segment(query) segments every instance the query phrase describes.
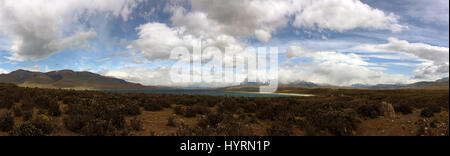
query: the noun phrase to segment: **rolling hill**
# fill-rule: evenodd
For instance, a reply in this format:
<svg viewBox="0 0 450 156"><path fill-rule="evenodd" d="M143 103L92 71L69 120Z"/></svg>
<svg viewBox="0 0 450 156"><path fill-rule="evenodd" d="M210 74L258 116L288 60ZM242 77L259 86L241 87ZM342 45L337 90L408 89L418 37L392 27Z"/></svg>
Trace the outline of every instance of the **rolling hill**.
<svg viewBox="0 0 450 156"><path fill-rule="evenodd" d="M110 77L107 77L89 72L77 72L69 70L54 71L45 73L38 72L34 72L23 70L19 70L6 74L0 74L0 82L5 83L10 83L15 84L22 87L32 87L47 88L80 89L154 89L151 87L149 87L138 84L127 82L124 80L119 79Z"/></svg>

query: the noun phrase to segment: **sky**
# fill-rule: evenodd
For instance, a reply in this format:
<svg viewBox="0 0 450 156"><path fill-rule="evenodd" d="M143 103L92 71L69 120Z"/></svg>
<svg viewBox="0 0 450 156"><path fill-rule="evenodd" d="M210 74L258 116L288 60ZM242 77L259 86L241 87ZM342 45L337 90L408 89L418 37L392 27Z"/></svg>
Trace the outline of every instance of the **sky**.
<svg viewBox="0 0 450 156"><path fill-rule="evenodd" d="M357 84L403 84L438 79L449 76L449 0L256 0L63 0L0 0L0 73L7 73L20 69L44 72L68 69L78 71L89 71L151 86L214 87L236 85L231 83L203 82L190 82L176 83L171 81L168 74L176 61L170 58L170 51L179 46L192 47L192 41L200 41L203 47L213 46L223 49L229 48L244 49L248 47L279 47L279 81L286 84L301 81L342 86ZM242 49L235 52L240 54Z"/></svg>

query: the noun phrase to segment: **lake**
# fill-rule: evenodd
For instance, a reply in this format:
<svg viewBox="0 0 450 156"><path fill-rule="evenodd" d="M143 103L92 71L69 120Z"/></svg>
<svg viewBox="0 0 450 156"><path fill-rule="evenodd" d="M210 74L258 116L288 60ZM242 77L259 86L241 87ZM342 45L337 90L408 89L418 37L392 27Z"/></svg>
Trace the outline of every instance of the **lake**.
<svg viewBox="0 0 450 156"><path fill-rule="evenodd" d="M289 97L310 96L312 95L294 94L289 94L267 93L256 93L257 90L214 90L192 89L193 90L185 89L156 89L154 90L96 90L99 91L113 92L122 93L139 93L160 94L166 94L187 95L198 95L219 96L231 96L250 97Z"/></svg>

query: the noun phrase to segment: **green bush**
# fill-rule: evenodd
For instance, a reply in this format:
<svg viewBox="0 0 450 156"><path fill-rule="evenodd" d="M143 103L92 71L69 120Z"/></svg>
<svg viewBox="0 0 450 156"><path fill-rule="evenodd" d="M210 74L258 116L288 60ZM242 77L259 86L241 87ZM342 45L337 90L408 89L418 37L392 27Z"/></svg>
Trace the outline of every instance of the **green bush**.
<svg viewBox="0 0 450 156"><path fill-rule="evenodd" d="M12 114L9 112L7 112L0 115L0 131L7 132L8 132L13 129L14 125L15 121L14 123L14 118Z"/></svg>

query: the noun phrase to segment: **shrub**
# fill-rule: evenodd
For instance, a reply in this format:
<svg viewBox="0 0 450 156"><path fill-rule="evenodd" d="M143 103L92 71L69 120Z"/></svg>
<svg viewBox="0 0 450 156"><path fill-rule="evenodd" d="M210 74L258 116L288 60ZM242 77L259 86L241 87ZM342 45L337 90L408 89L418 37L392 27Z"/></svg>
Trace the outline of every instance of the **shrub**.
<svg viewBox="0 0 450 156"><path fill-rule="evenodd" d="M429 118L434 116L434 112L430 109L428 108L426 108L422 110L421 115L423 117Z"/></svg>
<svg viewBox="0 0 450 156"><path fill-rule="evenodd" d="M309 115L306 116L307 122L311 124L316 129L320 131L324 130L325 131L332 135L341 136L349 136L353 135L354 130L356 130L358 123L359 125L359 121L356 117L356 113L351 110L337 110L330 108L321 108L320 110L314 111L309 112Z"/></svg>
<svg viewBox="0 0 450 156"><path fill-rule="evenodd" d="M44 134L40 129L36 128L33 124L29 122L26 122L24 123L10 131L9 135L12 136L44 136Z"/></svg>
<svg viewBox="0 0 450 156"><path fill-rule="evenodd" d="M33 117L33 111L25 111L23 116L23 120L26 121L30 121Z"/></svg>
<svg viewBox="0 0 450 156"><path fill-rule="evenodd" d="M141 120L137 118L134 118L130 120L130 124L131 128L135 131L141 131L143 128L143 124Z"/></svg>
<svg viewBox="0 0 450 156"><path fill-rule="evenodd" d="M66 104L71 105L72 104L76 104L78 100L76 97L70 96L66 96L68 97L64 97L62 100L63 103Z"/></svg>
<svg viewBox="0 0 450 156"><path fill-rule="evenodd" d="M122 108L122 113L125 115L132 116L136 116L141 114L141 112L140 108L138 104L128 104L130 105L121 106Z"/></svg>
<svg viewBox="0 0 450 156"><path fill-rule="evenodd" d="M176 125L175 117L169 117L168 120L167 126L175 127Z"/></svg>
<svg viewBox="0 0 450 156"><path fill-rule="evenodd" d="M64 118L63 121L65 127L71 131L76 132L81 132L81 131L86 124L86 123L91 119L84 115L71 115L69 116Z"/></svg>
<svg viewBox="0 0 450 156"><path fill-rule="evenodd" d="M50 120L50 118L44 115L39 115L30 123L32 123L34 127L41 130L44 134L48 135L52 133L56 130L57 126Z"/></svg>
<svg viewBox="0 0 450 156"><path fill-rule="evenodd" d="M406 114L410 114L413 113L413 107L411 105L407 104L398 104L400 105L396 105L395 109L396 111L406 115Z"/></svg>
<svg viewBox="0 0 450 156"><path fill-rule="evenodd" d="M193 111L197 114L205 115L206 114L210 112L210 110L209 110L207 105L205 105L195 104L192 109L193 109Z"/></svg>
<svg viewBox="0 0 450 156"><path fill-rule="evenodd" d="M112 122L112 124L116 127L114 128L121 129L125 128L126 124L125 118L124 116L119 114L114 114L113 112L112 117L105 117L102 119L107 120L108 120Z"/></svg>
<svg viewBox="0 0 450 156"><path fill-rule="evenodd" d="M99 119L95 119L93 120L88 122L82 129L82 133L87 136L116 136L117 132L117 130L110 120L108 121Z"/></svg>
<svg viewBox="0 0 450 156"><path fill-rule="evenodd" d="M51 103L50 105L49 103L48 114L51 116L57 117L61 115L61 111L60 106L58 103Z"/></svg>
<svg viewBox="0 0 450 156"><path fill-rule="evenodd" d="M144 105L144 109L147 111L159 111L163 109L161 105L157 103L148 103Z"/></svg>
<svg viewBox="0 0 450 156"><path fill-rule="evenodd" d="M205 127L209 126L214 128L218 126L217 125L225 119L225 116L224 115L220 113L215 112L213 113L209 113L206 117L206 118L201 121L205 124L202 126L199 121L199 125L204 128L207 128Z"/></svg>
<svg viewBox="0 0 450 156"><path fill-rule="evenodd" d="M192 108L194 107L188 106L185 111L184 113L184 117L191 118L196 116L197 115L194 109Z"/></svg>
<svg viewBox="0 0 450 156"><path fill-rule="evenodd" d="M14 118L10 112L7 112L0 115L0 131L7 132L13 129L14 125Z"/></svg>
<svg viewBox="0 0 450 156"><path fill-rule="evenodd" d="M176 107L175 105L174 112L176 115L183 115L184 113L184 107L180 105L177 105Z"/></svg>
<svg viewBox="0 0 450 156"><path fill-rule="evenodd" d="M375 118L382 115L379 105L374 104L371 104L367 105L363 105L358 108L357 111L361 116L369 118Z"/></svg>
<svg viewBox="0 0 450 156"><path fill-rule="evenodd" d="M1 97L0 95L0 108L2 108L11 109L11 108L14 104L13 99L12 99L9 97Z"/></svg>
<svg viewBox="0 0 450 156"><path fill-rule="evenodd" d="M441 106L438 104L432 104L427 107L433 112L436 113L440 113L442 110Z"/></svg>
<svg viewBox="0 0 450 156"><path fill-rule="evenodd" d="M13 107L13 110L15 117L19 117L23 116L23 112L21 108L16 105Z"/></svg>
<svg viewBox="0 0 450 156"><path fill-rule="evenodd" d="M193 136L195 135L194 132L193 128L192 128L188 125L182 122L177 128L177 130L175 134L177 136Z"/></svg>
<svg viewBox="0 0 450 156"><path fill-rule="evenodd" d="M270 127L266 129L268 136L290 136L292 133L292 128L291 124L277 121L278 122L273 122L271 126Z"/></svg>
<svg viewBox="0 0 450 156"><path fill-rule="evenodd" d="M34 100L30 97L25 97L22 104L22 110L25 111L29 111L33 109L34 107Z"/></svg>

